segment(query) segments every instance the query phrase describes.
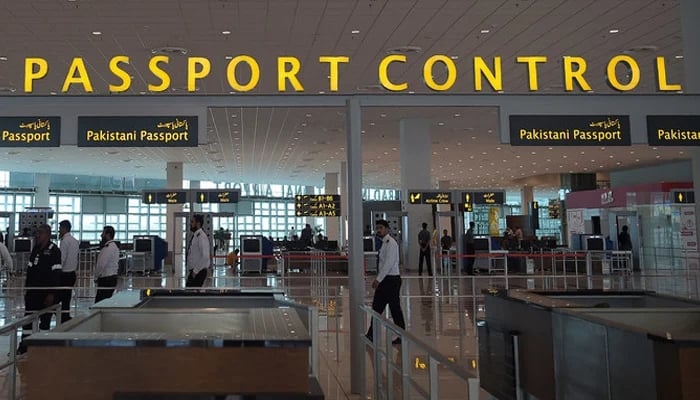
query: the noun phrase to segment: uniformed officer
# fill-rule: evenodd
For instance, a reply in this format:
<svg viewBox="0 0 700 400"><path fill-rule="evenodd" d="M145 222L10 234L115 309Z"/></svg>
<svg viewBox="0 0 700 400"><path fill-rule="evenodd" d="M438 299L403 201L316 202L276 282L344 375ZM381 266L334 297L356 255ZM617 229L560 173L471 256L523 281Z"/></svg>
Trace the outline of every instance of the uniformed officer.
<svg viewBox="0 0 700 400"><path fill-rule="evenodd" d="M187 274L186 287L202 287L207 277L207 273L210 263L210 244L209 239L202 228L203 224L203 216L200 214L194 214L190 220L190 229L193 233L187 248L186 264Z"/></svg>
<svg viewBox="0 0 700 400"><path fill-rule="evenodd" d="M37 227L35 235L35 244L31 253L26 274L25 315L29 315L57 303L58 297L57 290L52 288L60 285L62 267L61 262L61 252L58 246L51 242L51 229L49 225L43 224ZM51 313L40 316L40 330L50 330ZM23 338L31 334L32 324L23 326ZM27 349L21 343L19 352L23 353Z"/></svg>
<svg viewBox="0 0 700 400"><path fill-rule="evenodd" d="M63 289L60 291L59 300L62 304L61 322L66 322L71 319L70 312L70 306L72 295L72 288L75 284L76 280L76 272L79 260L79 243L77 239L73 237L71 233L72 225L69 220L62 220L59 224L59 236L60 240L59 244L62 258L62 269L60 286L69 289Z"/></svg>
<svg viewBox="0 0 700 400"><path fill-rule="evenodd" d="M117 285L118 281L118 266L120 254L119 246L114 242L115 232L113 226L105 226L101 235L103 245L101 249L96 262L95 273L97 288L95 303L99 302L112 296Z"/></svg>

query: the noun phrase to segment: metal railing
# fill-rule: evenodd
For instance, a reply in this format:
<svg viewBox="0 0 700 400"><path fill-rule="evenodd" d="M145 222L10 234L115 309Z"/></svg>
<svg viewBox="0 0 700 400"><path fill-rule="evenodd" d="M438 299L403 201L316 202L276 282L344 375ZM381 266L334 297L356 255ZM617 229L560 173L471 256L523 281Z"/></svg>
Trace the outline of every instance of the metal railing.
<svg viewBox="0 0 700 400"><path fill-rule="evenodd" d="M61 322L60 314L61 308L61 304L56 304L35 312L19 319L15 320L10 323L0 327L0 336L9 335L9 344L8 361L0 365L0 370L10 367L7 379L8 383L8 399L17 399L17 371L16 366L17 356L16 352L18 343L17 342L18 330L24 326L31 323L32 327L32 334L39 331L39 320L41 316L50 313L54 314L56 319L56 327L60 326Z"/></svg>
<svg viewBox="0 0 700 400"><path fill-rule="evenodd" d="M459 399L478 400L479 383L478 378L462 367L457 365L439 352L409 332L399 327L392 322L365 305L360 307L365 316L371 318L373 329L372 341L363 336L364 344L373 350L373 367L374 398L390 400L395 399L395 387L397 383L401 399L408 400L413 398L412 390L424 399L440 399L440 381L438 365L442 367L457 378L467 384L467 392L459 394ZM419 382L411 376L410 371L412 365L410 353L411 349L427 353L428 367L428 386L427 390L421 386ZM399 353L401 361L397 363L393 362L390 353L393 348L393 336L398 336L401 340ZM367 399L367 383L365 378L361 387L360 397ZM394 374L400 375L398 382L394 381ZM381 366L383 357L386 366ZM385 371L384 380L381 371ZM352 334L361 334L359 331ZM367 369L363 367L366 375Z"/></svg>

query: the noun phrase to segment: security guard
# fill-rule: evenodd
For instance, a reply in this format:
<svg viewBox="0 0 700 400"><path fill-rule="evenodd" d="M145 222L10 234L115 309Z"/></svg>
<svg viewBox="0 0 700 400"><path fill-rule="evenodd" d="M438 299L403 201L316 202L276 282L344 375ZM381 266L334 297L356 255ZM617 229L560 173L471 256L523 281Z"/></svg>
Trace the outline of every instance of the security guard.
<svg viewBox="0 0 700 400"><path fill-rule="evenodd" d="M58 287L60 283L62 267L61 262L61 252L58 246L51 242L51 229L49 225L44 224L37 226L35 237L35 244L31 253L26 276L25 315L29 315L57 303L58 297L58 292L50 287ZM40 316L40 330L50 330L51 313ZM23 338L31 334L32 323L23 326ZM19 349L20 353L26 352L26 347L21 343Z"/></svg>
<svg viewBox="0 0 700 400"><path fill-rule="evenodd" d="M188 273L186 283L186 287L202 287L207 277L207 271L210 265L210 241L206 234L202 228L203 224L203 216L200 214L194 214L190 221L190 229L193 233L187 248L186 267Z"/></svg>
<svg viewBox="0 0 700 400"><path fill-rule="evenodd" d="M95 304L105 299L112 297L118 282L118 266L120 255L120 249L114 240L115 234L114 226L105 226L101 235L101 240L102 246L96 262L95 273L97 288Z"/></svg>

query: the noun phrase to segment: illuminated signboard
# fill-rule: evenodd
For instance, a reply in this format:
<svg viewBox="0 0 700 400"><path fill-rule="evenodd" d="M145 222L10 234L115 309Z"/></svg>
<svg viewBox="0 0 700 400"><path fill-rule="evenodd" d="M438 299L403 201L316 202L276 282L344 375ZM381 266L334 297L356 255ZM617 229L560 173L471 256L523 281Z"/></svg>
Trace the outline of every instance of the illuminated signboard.
<svg viewBox="0 0 700 400"><path fill-rule="evenodd" d="M673 198L673 202L679 204L694 204L695 202L694 194L695 194L693 190L687 190L683 191L672 191Z"/></svg>
<svg viewBox="0 0 700 400"><path fill-rule="evenodd" d="M45 117L29 116L27 117L0 117L0 147L60 147L60 132L61 130L60 117Z"/></svg>
<svg viewBox="0 0 700 400"><path fill-rule="evenodd" d="M549 218L552 219L559 219L560 216L561 202L559 199L550 199L549 201L548 210Z"/></svg>
<svg viewBox="0 0 700 400"><path fill-rule="evenodd" d="M198 116L171 116L153 117L131 116L121 117L78 117L78 147L196 147L198 143Z"/></svg>
<svg viewBox="0 0 700 400"><path fill-rule="evenodd" d="M409 204L452 204L452 193L450 192L424 191L420 192L409 192Z"/></svg>
<svg viewBox="0 0 700 400"><path fill-rule="evenodd" d="M461 199L463 206L463 211L468 212L473 212L474 197L473 193L469 192L462 192L461 195Z"/></svg>
<svg viewBox="0 0 700 400"><path fill-rule="evenodd" d="M510 145L515 146L629 146L631 142L631 134L629 116L617 115L598 115L594 116L586 115L511 115L509 119L510 123Z"/></svg>
<svg viewBox="0 0 700 400"><path fill-rule="evenodd" d="M700 116L681 116L666 115L662 116L647 116L647 126L648 144L652 146L700 146Z"/></svg>
<svg viewBox="0 0 700 400"><path fill-rule="evenodd" d="M474 204L481 205L503 205L505 202L505 192L501 191L490 191L488 192L473 192L473 200Z"/></svg>
<svg viewBox="0 0 700 400"><path fill-rule="evenodd" d="M230 190L194 190L194 198L195 202L200 204L207 203L238 203L240 196L240 190L228 189Z"/></svg>
<svg viewBox="0 0 700 400"><path fill-rule="evenodd" d="M341 215L341 204L340 195L336 194L321 194L317 195L295 195L295 216L326 217L337 217Z"/></svg>
<svg viewBox="0 0 700 400"><path fill-rule="evenodd" d="M162 190L158 191L147 191L143 192L142 197L142 202L146 204L183 204L188 202L188 191L184 190Z"/></svg>

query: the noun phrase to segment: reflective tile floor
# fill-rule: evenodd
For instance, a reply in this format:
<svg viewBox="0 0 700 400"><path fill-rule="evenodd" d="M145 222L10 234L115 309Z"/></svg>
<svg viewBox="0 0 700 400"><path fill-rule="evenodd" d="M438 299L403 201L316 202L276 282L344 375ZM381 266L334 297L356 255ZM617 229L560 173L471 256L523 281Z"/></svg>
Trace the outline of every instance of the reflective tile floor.
<svg viewBox="0 0 700 400"><path fill-rule="evenodd" d="M403 274L402 303L408 331L471 374L478 375L477 340L474 321L483 316L482 293L489 288L505 286L505 278L487 275L474 277L446 276L418 277L415 273L407 272ZM214 268L213 274L204 285L210 287L272 287L283 288L291 299L304 304L312 304L319 307L319 342L320 360L319 379L327 399L360 399L359 395L351 395L350 374L350 338L348 304L348 278L341 275L313 275L301 273L289 274L283 279L273 273L262 276L242 276L221 265ZM683 297L698 298L698 273L675 273L671 271L663 275L647 276L635 275L624 277L603 278L536 276L509 276L508 287L539 289L567 289L584 288L589 284L596 288L619 288L652 290ZM23 276L4 276L0 290L0 324L4 324L23 315ZM119 291L131 288L184 287L183 280L159 273L151 276L125 276L120 278ZM423 390L428 390L429 361L427 351L409 345L410 375ZM438 369L441 399L467 399L467 385L445 368ZM74 316L85 315L94 301L94 283L86 276L80 278L76 286L72 312ZM366 348L364 352L369 399L375 398L373 376L374 353ZM9 349L8 336L0 337L0 363L6 362ZM0 399L7 398L7 368L0 372ZM373 275L366 278L365 303L371 304ZM401 346L392 346L390 352L392 361L401 362ZM400 379L396 374L393 385L397 394L402 390L397 383ZM482 392L478 398L487 399L488 395ZM387 375L385 371L380 374L386 379ZM421 398L412 394L410 398Z"/></svg>

